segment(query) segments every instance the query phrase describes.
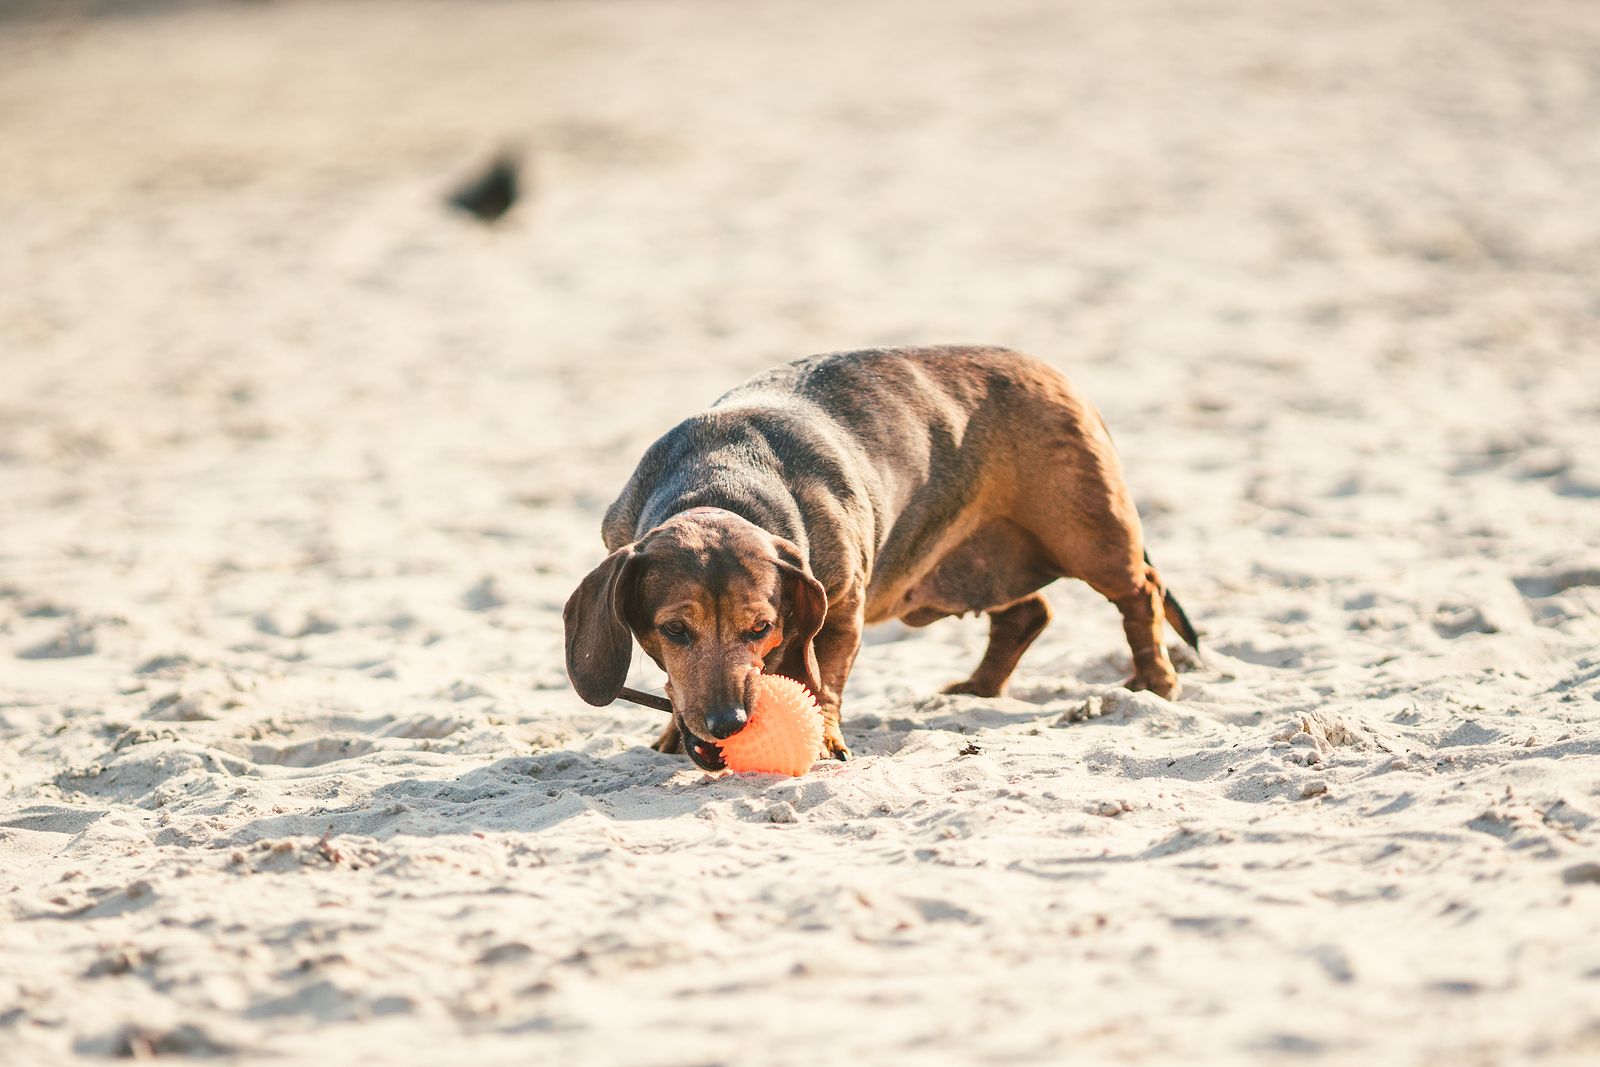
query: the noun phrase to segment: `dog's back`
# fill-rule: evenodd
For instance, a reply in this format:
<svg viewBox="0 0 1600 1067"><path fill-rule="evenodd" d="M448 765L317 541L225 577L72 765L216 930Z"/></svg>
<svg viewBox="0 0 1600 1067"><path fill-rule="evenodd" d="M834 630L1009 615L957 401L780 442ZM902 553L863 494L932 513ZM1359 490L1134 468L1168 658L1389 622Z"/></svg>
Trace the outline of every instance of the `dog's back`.
<svg viewBox="0 0 1600 1067"><path fill-rule="evenodd" d="M1098 486L1100 473L1116 461L1100 418L1057 370L1032 357L995 347L942 346L864 350L807 357L761 373L673 428L646 452L628 485L608 513L603 530L608 548L625 544L672 514L693 506L727 507L808 549L821 579L830 587L851 571L896 573L941 548L970 512L1008 510L1027 486L1027 472L1046 463L1070 491L1071 471L1089 461Z"/></svg>

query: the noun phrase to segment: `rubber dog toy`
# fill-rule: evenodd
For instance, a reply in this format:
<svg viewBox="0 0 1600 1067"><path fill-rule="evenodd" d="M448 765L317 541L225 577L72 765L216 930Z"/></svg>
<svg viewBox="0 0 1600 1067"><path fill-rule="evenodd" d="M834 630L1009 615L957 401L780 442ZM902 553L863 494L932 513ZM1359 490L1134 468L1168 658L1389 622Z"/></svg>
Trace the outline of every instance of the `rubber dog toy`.
<svg viewBox="0 0 1600 1067"><path fill-rule="evenodd" d="M749 722L737 733L718 743L726 766L733 771L762 772L801 776L807 772L820 754L823 728L822 715L811 692L801 683L779 675L760 675L755 681Z"/></svg>

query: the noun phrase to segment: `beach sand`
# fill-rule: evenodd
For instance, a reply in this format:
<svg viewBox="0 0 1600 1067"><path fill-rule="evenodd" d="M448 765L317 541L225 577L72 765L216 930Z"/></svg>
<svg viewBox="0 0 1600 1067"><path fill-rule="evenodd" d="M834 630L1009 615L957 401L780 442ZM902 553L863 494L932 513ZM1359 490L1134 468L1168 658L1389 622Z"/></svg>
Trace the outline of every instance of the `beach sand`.
<svg viewBox="0 0 1600 1067"><path fill-rule="evenodd" d="M1382 1063L1596 1063L1600 1043L1600 8L1576 2L883 3L547 2L32 5L0 21L0 1058L10 1067L105 1055L217 1055L261 1063ZM1177 704L1117 688L1129 665L1115 610L1080 585L1051 588L1056 617L998 701L936 695L982 653L981 619L871 631L847 690L844 731L858 758L796 779L711 775L649 749L659 712L584 706L563 677L560 605L601 554L599 517L650 440L751 373L815 351L936 342L1000 343L1050 359L1096 402L1117 437L1154 557L1204 635ZM506 146L526 157L531 194L493 229L445 208L443 195ZM638 655L631 683L658 691L662 677Z"/></svg>

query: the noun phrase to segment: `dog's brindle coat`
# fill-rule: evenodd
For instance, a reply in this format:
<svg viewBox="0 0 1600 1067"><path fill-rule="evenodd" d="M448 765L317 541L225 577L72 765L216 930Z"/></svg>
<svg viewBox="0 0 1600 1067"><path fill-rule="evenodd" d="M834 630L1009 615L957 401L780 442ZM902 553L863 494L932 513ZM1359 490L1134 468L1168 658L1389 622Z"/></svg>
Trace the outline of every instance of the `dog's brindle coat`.
<svg viewBox="0 0 1600 1067"><path fill-rule="evenodd" d="M999 348L940 347L863 351L807 358L763 373L675 427L649 448L602 524L609 555L579 586L565 606L567 669L578 694L592 705L610 704L625 682L634 637L665 673L674 716L654 747L672 753L685 741L694 761L708 770L723 765L716 743L744 726L751 679L762 670L802 680L816 695L825 717L824 754L849 758L840 727L840 699L866 624L897 618L914 627L970 611L990 613L989 647L971 676L945 692L1000 695L1020 657L1051 619L1041 588L1061 576L1082 579L1120 609L1135 668L1127 686L1175 697L1179 684L1162 642L1163 615L1192 646L1196 635L1143 552L1140 524L1108 432L1096 410L1053 367Z"/></svg>

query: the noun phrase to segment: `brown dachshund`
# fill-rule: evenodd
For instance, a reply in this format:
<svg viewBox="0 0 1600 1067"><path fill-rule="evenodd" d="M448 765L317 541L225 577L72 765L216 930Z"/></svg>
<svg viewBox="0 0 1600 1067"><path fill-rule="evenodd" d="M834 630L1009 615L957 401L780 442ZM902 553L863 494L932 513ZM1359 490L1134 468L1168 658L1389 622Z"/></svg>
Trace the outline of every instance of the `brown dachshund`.
<svg viewBox="0 0 1600 1067"><path fill-rule="evenodd" d="M1056 369L1031 358L997 348L939 347L861 351L808 358L765 372L678 425L650 447L604 520L601 534L611 554L583 580L564 607L567 670L578 694L594 706L616 700L629 670L633 638L666 673L673 718L654 746L667 753L685 746L695 763L711 771L723 766L717 743L745 725L751 680L760 672L780 673L809 685L825 713L824 755L849 758L840 723L841 697L866 625L897 618L914 627L971 611L990 614L990 644L971 676L944 691L995 697L1052 615L1041 588L1061 576L1081 579L1118 607L1134 660L1127 686L1174 698L1179 684L1162 641L1164 616L1190 646L1199 647L1194 630L1143 551L1140 523L1109 435L1098 413Z"/></svg>

